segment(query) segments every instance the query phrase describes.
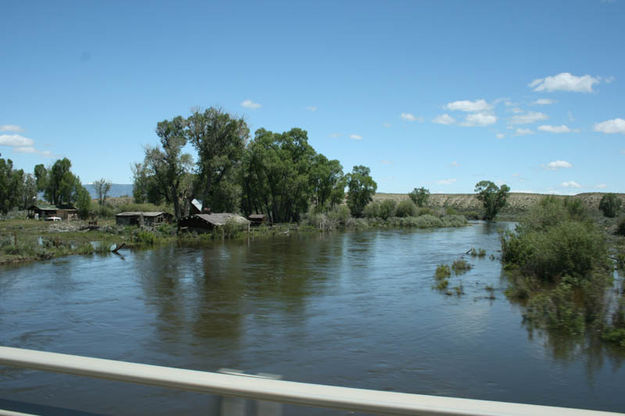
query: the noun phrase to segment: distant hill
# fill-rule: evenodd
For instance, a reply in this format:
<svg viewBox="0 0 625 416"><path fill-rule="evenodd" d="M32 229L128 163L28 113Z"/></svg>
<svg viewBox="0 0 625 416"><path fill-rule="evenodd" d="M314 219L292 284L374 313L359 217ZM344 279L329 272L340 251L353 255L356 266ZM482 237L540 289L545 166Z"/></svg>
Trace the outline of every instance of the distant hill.
<svg viewBox="0 0 625 416"><path fill-rule="evenodd" d="M108 197L132 196L133 190L133 184L112 184L111 188L107 196ZM85 184L87 185L83 185L88 191L93 199L97 198L95 190L94 185L90 184Z"/></svg>

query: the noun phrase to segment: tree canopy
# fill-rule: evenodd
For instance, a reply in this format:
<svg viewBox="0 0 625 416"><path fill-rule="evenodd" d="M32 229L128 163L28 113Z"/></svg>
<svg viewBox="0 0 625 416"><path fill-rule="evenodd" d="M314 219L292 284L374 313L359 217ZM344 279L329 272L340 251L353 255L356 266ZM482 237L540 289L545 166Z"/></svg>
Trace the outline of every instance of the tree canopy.
<svg viewBox="0 0 625 416"><path fill-rule="evenodd" d="M347 175L348 196L347 200L347 204L350 209L352 215L356 217L361 217L365 207L371 200L377 189L377 184L370 175L370 168L360 165L358 165L353 168L352 172Z"/></svg>
<svg viewBox="0 0 625 416"><path fill-rule="evenodd" d="M507 185L503 184L500 188L494 182L484 180L479 182L475 186L475 191L477 194L477 198L482 202L485 209L484 219L489 221L494 219L500 209L505 206L510 189Z"/></svg>

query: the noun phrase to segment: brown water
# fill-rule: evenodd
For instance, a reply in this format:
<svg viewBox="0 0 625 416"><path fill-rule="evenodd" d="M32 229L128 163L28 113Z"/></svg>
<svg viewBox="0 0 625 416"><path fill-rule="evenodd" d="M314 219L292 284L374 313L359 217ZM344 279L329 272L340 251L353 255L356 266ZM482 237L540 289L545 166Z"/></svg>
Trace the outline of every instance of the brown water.
<svg viewBox="0 0 625 416"><path fill-rule="evenodd" d="M80 256L0 270L0 345L210 371L226 368L277 374L288 380L395 391L619 411L625 411L625 374L623 354L589 342L530 332L523 326L520 307L511 304L503 294L505 283L499 261L466 257L476 267L462 277L452 277L452 286L462 280L466 294L460 297L443 295L431 288L436 264L452 262L473 246L496 255L499 245L496 225L476 224L466 228L423 231L371 231L247 241L219 242L202 249L167 247L146 251L126 252L123 259L116 256ZM32 403L53 414L56 407L108 414L210 414L217 409L217 399L210 396L33 371L0 367L0 408L12 406L27 410ZM329 411L287 406L285 414L322 414ZM495 286L495 300L487 299L486 285Z"/></svg>

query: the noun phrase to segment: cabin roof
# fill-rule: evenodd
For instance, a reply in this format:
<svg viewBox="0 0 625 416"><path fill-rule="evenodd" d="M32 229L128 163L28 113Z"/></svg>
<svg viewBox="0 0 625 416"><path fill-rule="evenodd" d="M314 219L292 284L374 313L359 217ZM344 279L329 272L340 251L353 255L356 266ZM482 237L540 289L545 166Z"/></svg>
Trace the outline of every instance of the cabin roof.
<svg viewBox="0 0 625 416"><path fill-rule="evenodd" d="M49 205L39 204L37 205L33 205L28 208L30 210L51 211L63 210L67 211L71 210L75 210L75 208L71 207L63 206L59 207L54 205Z"/></svg>
<svg viewBox="0 0 625 416"><path fill-rule="evenodd" d="M237 214L229 213L215 213L211 214L196 214L191 217L199 218L203 221L214 226L222 226L226 224L229 220L234 221L241 224L249 223L249 221L243 217Z"/></svg>
<svg viewBox="0 0 625 416"><path fill-rule="evenodd" d="M116 214L116 216L121 217L131 217L144 215L142 216L146 217L156 217L162 215L169 215L169 214L165 212L160 211L158 212L124 212Z"/></svg>
<svg viewBox="0 0 625 416"><path fill-rule="evenodd" d="M252 214L247 218L252 219L262 219L266 218L266 215L264 214Z"/></svg>

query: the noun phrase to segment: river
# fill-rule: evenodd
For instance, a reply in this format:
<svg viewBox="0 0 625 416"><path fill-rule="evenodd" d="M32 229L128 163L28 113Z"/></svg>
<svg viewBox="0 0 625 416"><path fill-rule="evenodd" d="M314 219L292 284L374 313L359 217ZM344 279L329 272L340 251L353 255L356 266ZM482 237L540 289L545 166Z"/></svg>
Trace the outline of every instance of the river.
<svg viewBox="0 0 625 416"><path fill-rule="evenodd" d="M600 345L530 331L523 325L522 308L509 302L503 293L506 285L500 262L489 258L499 252L498 228L511 225L477 223L460 229L414 230L383 230L220 242L201 248L162 247L152 250L125 252L123 256L76 256L0 270L0 345L200 370L213 371L223 368L280 375L286 380L415 393L618 411L625 412L623 354ZM28 402L53 413L58 408L105 414L209 414L217 408L218 400L211 396L6 367L0 369L0 408L12 405L28 410ZM462 277L451 277L451 285L463 284L465 295L448 296L432 289L436 265L458 259L471 247L487 249L486 258L466 257L475 267ZM285 414L322 414L339 412L286 406ZM494 287L495 299L489 299L486 286Z"/></svg>

